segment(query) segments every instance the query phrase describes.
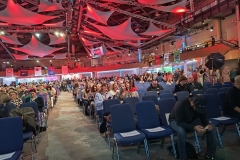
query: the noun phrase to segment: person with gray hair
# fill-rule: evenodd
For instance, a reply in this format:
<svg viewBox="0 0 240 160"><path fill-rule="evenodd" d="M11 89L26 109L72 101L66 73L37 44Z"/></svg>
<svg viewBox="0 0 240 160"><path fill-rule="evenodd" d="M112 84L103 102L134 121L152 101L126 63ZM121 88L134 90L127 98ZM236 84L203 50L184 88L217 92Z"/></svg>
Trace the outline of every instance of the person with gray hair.
<svg viewBox="0 0 240 160"><path fill-rule="evenodd" d="M235 82L233 87L229 88L226 94L226 105L225 112L230 116L238 118L240 121L240 75L239 75L235 77Z"/></svg>

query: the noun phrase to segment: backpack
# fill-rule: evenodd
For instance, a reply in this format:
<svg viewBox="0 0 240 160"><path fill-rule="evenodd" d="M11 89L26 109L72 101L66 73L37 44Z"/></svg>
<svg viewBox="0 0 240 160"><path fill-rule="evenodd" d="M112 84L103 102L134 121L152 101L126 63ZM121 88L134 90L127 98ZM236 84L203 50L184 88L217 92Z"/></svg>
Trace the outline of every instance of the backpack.
<svg viewBox="0 0 240 160"><path fill-rule="evenodd" d="M196 151L194 147L191 143L186 142L185 146L186 148L186 154L188 159L198 159L198 157ZM175 143L175 147L177 156L177 160L179 158L179 154L178 145L179 144ZM171 146L167 147L167 148L172 155L174 155L173 148L173 146Z"/></svg>

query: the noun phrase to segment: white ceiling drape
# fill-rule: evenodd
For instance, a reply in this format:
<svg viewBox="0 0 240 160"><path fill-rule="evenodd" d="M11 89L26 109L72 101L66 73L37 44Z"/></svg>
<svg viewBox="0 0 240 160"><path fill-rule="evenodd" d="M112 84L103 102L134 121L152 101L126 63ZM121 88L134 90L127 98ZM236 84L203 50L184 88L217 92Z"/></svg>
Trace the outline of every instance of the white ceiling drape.
<svg viewBox="0 0 240 160"><path fill-rule="evenodd" d="M0 20L11 24L25 25L29 26L30 25L42 24L42 23L51 19L56 18L56 16L47 16L36 13L35 13L24 8L18 4L15 4L13 0L8 0L7 2L7 6L4 10L0 11Z"/></svg>
<svg viewBox="0 0 240 160"><path fill-rule="evenodd" d="M169 32L171 30L163 30L157 27L152 23L150 21L150 24L148 28L145 32L139 34L141 34L141 35L156 36L160 36L164 34L165 33Z"/></svg>
<svg viewBox="0 0 240 160"><path fill-rule="evenodd" d="M187 10L186 6L187 0L182 0L182 1L173 5L167 6L148 6L151 8L162 11L167 12L171 12L175 13L186 12Z"/></svg>
<svg viewBox="0 0 240 160"><path fill-rule="evenodd" d="M176 0L138 0L139 3L149 5L155 5L167 3L168 3Z"/></svg>
<svg viewBox="0 0 240 160"><path fill-rule="evenodd" d="M29 59L28 56L29 55L23 55L13 54L13 56L14 56L16 60L25 60Z"/></svg>
<svg viewBox="0 0 240 160"><path fill-rule="evenodd" d="M36 37L32 35L31 41L26 45L22 47L17 48L11 47L12 49L20 51L32 56L34 56L41 57L41 58L54 52L64 48L65 47L60 48L56 48L50 47L47 45L45 45L38 41Z"/></svg>
<svg viewBox="0 0 240 160"><path fill-rule="evenodd" d="M61 2L60 0L58 4L56 1L57 0L53 0L53 2L51 2L47 0L40 0L40 3L38 7L38 12L52 11L57 10L64 10L64 9L61 4Z"/></svg>
<svg viewBox="0 0 240 160"><path fill-rule="evenodd" d="M50 44L49 45L59 44L64 43L66 42L65 37L66 36L60 37L58 37L54 35L50 34L49 33L50 40Z"/></svg>
<svg viewBox="0 0 240 160"><path fill-rule="evenodd" d="M65 59L67 54L68 53L65 53L61 54L54 54L54 57L52 58L59 59Z"/></svg>
<svg viewBox="0 0 240 160"><path fill-rule="evenodd" d="M86 47L87 46L91 46L99 43L100 42L96 42L90 41L82 37L81 38L82 40Z"/></svg>
<svg viewBox="0 0 240 160"><path fill-rule="evenodd" d="M90 24L99 30L104 34L112 39L117 40L137 40L146 39L139 36L132 30L131 25L131 18L128 19L128 20L121 24L117 26L102 26L94 24L89 22Z"/></svg>
<svg viewBox="0 0 240 160"><path fill-rule="evenodd" d="M43 25L51 27L63 27L63 23L66 21L62 21L60 22L48 24L43 24Z"/></svg>
<svg viewBox="0 0 240 160"><path fill-rule="evenodd" d="M94 20L104 24L107 25L107 22L110 16L112 15L113 11L105 12L99 11L95 9L88 4L87 5L87 13L84 15L92 19L94 19Z"/></svg>
<svg viewBox="0 0 240 160"><path fill-rule="evenodd" d="M13 34L9 36L0 36L0 37L2 40L2 42L10 44L22 45L24 45L20 43L17 38L17 34Z"/></svg>

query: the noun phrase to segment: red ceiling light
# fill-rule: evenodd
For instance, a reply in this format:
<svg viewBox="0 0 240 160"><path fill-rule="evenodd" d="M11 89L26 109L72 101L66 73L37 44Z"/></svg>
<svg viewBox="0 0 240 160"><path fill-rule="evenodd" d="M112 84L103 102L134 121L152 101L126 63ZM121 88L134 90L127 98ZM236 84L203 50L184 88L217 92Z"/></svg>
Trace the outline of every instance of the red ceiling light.
<svg viewBox="0 0 240 160"><path fill-rule="evenodd" d="M177 7L173 9L172 12L179 13L181 13L186 12L186 8L181 7Z"/></svg>

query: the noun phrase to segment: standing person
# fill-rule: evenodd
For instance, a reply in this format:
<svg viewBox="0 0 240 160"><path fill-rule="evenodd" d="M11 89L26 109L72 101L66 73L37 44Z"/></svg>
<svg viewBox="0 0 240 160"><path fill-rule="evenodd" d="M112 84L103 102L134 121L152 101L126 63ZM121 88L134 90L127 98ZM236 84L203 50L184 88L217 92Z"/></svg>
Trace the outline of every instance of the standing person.
<svg viewBox="0 0 240 160"><path fill-rule="evenodd" d="M217 69L213 69L212 74L212 78L213 84L218 82L218 76L216 70Z"/></svg>
<svg viewBox="0 0 240 160"><path fill-rule="evenodd" d="M198 79L197 72L195 69L192 74L192 76L194 80L194 82L197 82Z"/></svg>
<svg viewBox="0 0 240 160"><path fill-rule="evenodd" d="M205 68L207 69L204 69L204 71L203 78L205 79L203 79L205 83L206 82L210 82L209 69Z"/></svg>
<svg viewBox="0 0 240 160"><path fill-rule="evenodd" d="M227 66L226 65L222 71L223 82L230 82L230 72Z"/></svg>
<svg viewBox="0 0 240 160"><path fill-rule="evenodd" d="M214 159L215 154L216 150L216 130L214 125L209 123L208 119L206 118L206 114L204 108L207 102L206 101L204 97L197 95L192 98L184 98L177 101L174 107L169 116L169 121L171 126L178 134L178 143L179 155L181 160L185 160L187 159L186 150L185 143L186 145L186 136L188 132L191 132L196 131L199 133L206 134L207 138L207 152L205 155L205 159Z"/></svg>
<svg viewBox="0 0 240 160"><path fill-rule="evenodd" d="M212 35L211 37L212 41L211 39L212 42L212 46L216 45L215 44L215 39Z"/></svg>
<svg viewBox="0 0 240 160"><path fill-rule="evenodd" d="M204 71L203 70L199 70L199 72L197 74L198 78L198 82L202 84L203 86L203 75Z"/></svg>

